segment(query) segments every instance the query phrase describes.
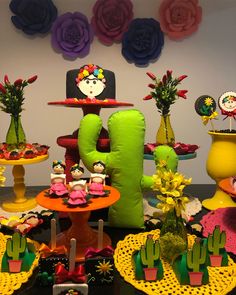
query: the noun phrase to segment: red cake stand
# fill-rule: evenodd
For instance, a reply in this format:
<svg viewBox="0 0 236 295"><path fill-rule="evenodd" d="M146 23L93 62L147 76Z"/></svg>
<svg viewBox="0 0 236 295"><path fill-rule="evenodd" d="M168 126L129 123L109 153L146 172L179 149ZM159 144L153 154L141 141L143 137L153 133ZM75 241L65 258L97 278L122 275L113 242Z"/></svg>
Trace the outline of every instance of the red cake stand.
<svg viewBox="0 0 236 295"><path fill-rule="evenodd" d="M70 242L71 238L75 238L77 241L76 257L76 261L83 262L84 258L85 251L88 247L92 247L97 248L98 240L98 232L90 227L88 221L91 211L100 209L105 208L110 206L120 199L120 195L119 191L114 188L110 186L105 186L105 189L110 191L109 195L105 197L101 197L91 198L87 206L85 207L80 207L70 208L66 206L63 202L62 198L51 198L45 195L47 189L38 194L36 198L38 204L48 209L53 210L60 212L67 212L72 223L71 227L67 230L57 235L57 246L65 245L69 253L70 247ZM103 248L111 244L111 240L109 236L104 233L103 236Z"/></svg>
<svg viewBox="0 0 236 295"><path fill-rule="evenodd" d="M83 112L83 116L87 115L87 114L91 113L99 115L101 108L109 108L126 107L133 106L133 104L124 102L120 102L114 99L106 99L102 100L94 99L86 99L68 98L63 101L48 102L48 105L62 106L66 107L81 108ZM78 129L71 135L61 136L57 138L57 144L62 147L66 148L65 157L66 167L65 171L67 182L72 181L72 178L70 172L70 167L75 163L79 162L80 158L78 150ZM110 145L109 144L108 131L102 128L98 141L97 147L99 151L104 152L109 152Z"/></svg>

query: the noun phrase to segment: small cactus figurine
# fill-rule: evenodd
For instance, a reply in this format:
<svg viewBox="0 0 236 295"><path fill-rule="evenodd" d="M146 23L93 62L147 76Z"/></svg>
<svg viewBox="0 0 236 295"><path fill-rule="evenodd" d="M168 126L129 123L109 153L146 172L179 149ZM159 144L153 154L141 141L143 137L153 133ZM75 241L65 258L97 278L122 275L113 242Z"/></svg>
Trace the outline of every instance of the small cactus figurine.
<svg viewBox="0 0 236 295"><path fill-rule="evenodd" d="M12 257L12 260L18 260L21 253L25 253L24 252L26 248L26 237L22 237L18 232L15 232L12 237L12 238L7 240L6 247L7 255L10 257Z"/></svg>
<svg viewBox="0 0 236 295"><path fill-rule="evenodd" d="M208 236L208 242L207 240L208 249L210 253L210 258L211 266L216 266L218 267L224 265L224 266L228 264L227 259L227 254L226 254L224 249L226 242L226 235L225 231L220 232L220 227L217 225L214 230L212 234ZM222 260L223 257L223 262Z"/></svg>
<svg viewBox="0 0 236 295"><path fill-rule="evenodd" d="M192 250L188 251L187 256L187 264L188 268L192 269L194 273L195 272L199 272L200 270L200 265L205 263L206 257L206 245L200 245L202 244L198 241L196 241L193 246Z"/></svg>
<svg viewBox="0 0 236 295"><path fill-rule="evenodd" d="M220 249L223 249L225 245L226 241L226 234L223 230L221 233L219 226L216 226L213 232L213 234L208 236L208 250L215 255L219 255L220 253Z"/></svg>
<svg viewBox="0 0 236 295"><path fill-rule="evenodd" d="M140 252L141 250L141 260L143 264L148 266L148 268L153 268L154 266L154 261L159 259L160 257L160 246L158 241L153 241L153 236L148 234L145 246L142 246Z"/></svg>
<svg viewBox="0 0 236 295"><path fill-rule="evenodd" d="M163 277L163 272L162 265L159 259L160 257L160 246L158 241L154 241L153 239L153 235L148 235L147 238L145 245L142 246L140 252L141 263L146 266L148 267L144 268L143 269L146 281L154 281ZM158 270L160 267L160 274L158 274Z"/></svg>
<svg viewBox="0 0 236 295"><path fill-rule="evenodd" d="M203 265L206 261L207 248L205 244L201 244L201 243L198 239L194 244L192 250L188 251L187 254L187 266L188 268L194 270L191 272L189 272L190 282L191 286L192 285L198 286L202 284L202 280L203 272L200 271L200 266ZM197 278L196 274L200 274L199 275ZM192 275L193 273L193 277Z"/></svg>

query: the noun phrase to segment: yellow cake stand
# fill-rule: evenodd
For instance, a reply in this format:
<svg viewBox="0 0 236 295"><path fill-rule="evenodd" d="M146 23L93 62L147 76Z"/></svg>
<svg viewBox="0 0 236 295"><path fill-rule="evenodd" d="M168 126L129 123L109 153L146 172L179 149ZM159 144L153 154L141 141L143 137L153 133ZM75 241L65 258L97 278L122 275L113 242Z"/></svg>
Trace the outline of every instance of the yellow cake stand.
<svg viewBox="0 0 236 295"><path fill-rule="evenodd" d="M26 188L24 181L25 170L23 165L34 164L39 163L48 159L49 155L48 154L29 159L24 159L24 158L17 160L12 160L0 159L0 165L12 165L13 167L12 172L14 179L14 184L13 189L15 194L15 198L12 202L7 201L2 203L2 208L6 211L11 212L15 212L26 211L31 209L37 206L37 203L35 198L26 198L25 194Z"/></svg>

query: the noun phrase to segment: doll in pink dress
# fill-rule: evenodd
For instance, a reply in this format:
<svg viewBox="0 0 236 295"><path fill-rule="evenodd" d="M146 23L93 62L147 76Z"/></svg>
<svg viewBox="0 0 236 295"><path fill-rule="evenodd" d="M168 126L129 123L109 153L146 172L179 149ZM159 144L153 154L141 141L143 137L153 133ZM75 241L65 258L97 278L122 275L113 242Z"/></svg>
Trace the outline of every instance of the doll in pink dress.
<svg viewBox="0 0 236 295"><path fill-rule="evenodd" d="M84 168L79 165L80 164L76 164L71 167L70 171L74 181L70 182L69 183L70 188L69 199L67 200L67 204L73 206L85 205L87 202L86 198L87 192L86 184L86 180L84 180L80 179L84 172Z"/></svg>
<svg viewBox="0 0 236 295"><path fill-rule="evenodd" d="M53 197L61 197L68 193L68 191L66 185L66 174L64 173L65 169L65 162L60 160L55 160L57 161L53 161L52 168L53 166L53 173L51 173L51 183L49 191L49 195Z"/></svg>
<svg viewBox="0 0 236 295"><path fill-rule="evenodd" d="M105 181L106 175L104 174L105 168L105 163L104 163L101 161L97 161L93 163L93 167L94 173L91 173L89 184L89 194L95 196L104 196L106 193L105 189L104 191Z"/></svg>

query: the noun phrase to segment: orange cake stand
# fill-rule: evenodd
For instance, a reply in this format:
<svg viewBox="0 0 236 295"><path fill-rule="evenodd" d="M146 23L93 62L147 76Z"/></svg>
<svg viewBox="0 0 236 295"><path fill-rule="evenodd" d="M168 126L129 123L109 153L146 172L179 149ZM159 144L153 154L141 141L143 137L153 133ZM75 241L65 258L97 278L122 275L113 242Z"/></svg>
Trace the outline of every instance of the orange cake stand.
<svg viewBox="0 0 236 295"><path fill-rule="evenodd" d="M12 172L14 179L14 184L13 189L15 194L15 198L12 202L7 201L2 203L2 206L5 211L12 212L20 212L29 210L37 206L37 202L36 202L35 198L26 198L25 193L26 189L24 181L25 170L23 165L34 164L39 163L48 159L49 155L47 154L30 159L26 159L24 158L17 160L12 160L0 159L0 165L12 165L13 167Z"/></svg>
<svg viewBox="0 0 236 295"><path fill-rule="evenodd" d="M76 261L80 262L84 262L84 257L85 251L88 247L92 247L97 248L98 240L98 232L90 227L88 220L92 211L108 207L115 203L120 198L120 194L118 190L110 186L105 186L105 189L110 191L109 195L105 197L101 197L91 198L88 203L86 207L80 207L70 208L63 204L62 198L52 198L45 196L46 190L43 191L37 195L36 199L38 204L48 209L53 210L60 212L67 212L72 223L71 227L67 230L57 235L57 241L56 239L57 246L65 245L68 251L70 250L70 242L71 238L75 238L77 241L76 257ZM105 233L103 233L103 248L111 244L111 240L109 236Z"/></svg>

